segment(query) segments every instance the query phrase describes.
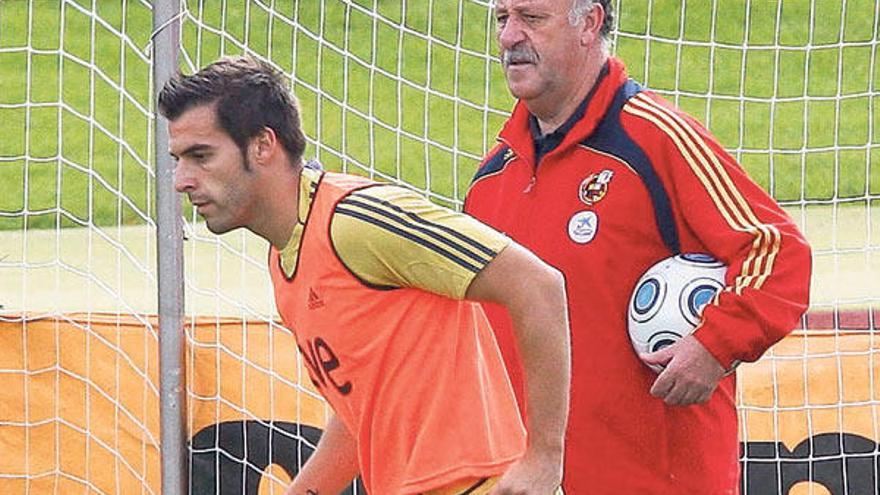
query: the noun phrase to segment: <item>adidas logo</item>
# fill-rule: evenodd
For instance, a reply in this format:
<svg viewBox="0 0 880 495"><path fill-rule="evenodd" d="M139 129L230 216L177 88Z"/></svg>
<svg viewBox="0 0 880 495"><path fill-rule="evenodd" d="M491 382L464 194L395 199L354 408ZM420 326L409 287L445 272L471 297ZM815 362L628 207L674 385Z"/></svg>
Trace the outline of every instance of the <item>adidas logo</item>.
<svg viewBox="0 0 880 495"><path fill-rule="evenodd" d="M313 310L324 306L324 302L322 298L311 288L309 288L309 292L307 304L308 305L308 309Z"/></svg>

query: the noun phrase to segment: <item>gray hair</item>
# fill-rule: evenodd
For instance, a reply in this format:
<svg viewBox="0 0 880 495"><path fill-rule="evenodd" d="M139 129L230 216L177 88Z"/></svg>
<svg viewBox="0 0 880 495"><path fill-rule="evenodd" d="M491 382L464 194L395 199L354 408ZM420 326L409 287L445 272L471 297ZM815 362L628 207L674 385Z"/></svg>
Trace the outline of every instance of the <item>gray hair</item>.
<svg viewBox="0 0 880 495"><path fill-rule="evenodd" d="M568 14L569 23L574 26L580 23L586 14L593 6L593 0L574 0L571 8Z"/></svg>
<svg viewBox="0 0 880 495"><path fill-rule="evenodd" d="M573 26L579 24L594 5L599 4L603 7L605 14L605 18L601 27L600 33L603 38L607 39L612 28L614 17L611 4L611 0L573 0L572 6L568 14L569 23Z"/></svg>

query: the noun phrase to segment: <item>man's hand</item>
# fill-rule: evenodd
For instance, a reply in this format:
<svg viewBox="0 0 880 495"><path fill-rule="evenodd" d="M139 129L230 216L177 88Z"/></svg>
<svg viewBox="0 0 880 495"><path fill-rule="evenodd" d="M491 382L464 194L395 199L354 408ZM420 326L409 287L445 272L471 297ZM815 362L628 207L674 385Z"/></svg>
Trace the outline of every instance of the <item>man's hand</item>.
<svg viewBox="0 0 880 495"><path fill-rule="evenodd" d="M651 395L663 399L667 405L687 405L707 402L716 388L719 381L726 373L721 365L703 346L693 335L688 335L675 344L650 354L641 354L640 358L646 363L665 367L654 383L650 391Z"/></svg>
<svg viewBox="0 0 880 495"><path fill-rule="evenodd" d="M542 455L532 455L528 454L509 468L490 492L489 495L551 495L557 492L562 480L562 449L554 454Z"/></svg>
<svg viewBox="0 0 880 495"><path fill-rule="evenodd" d="M339 418L335 414L330 417L314 452L310 457L285 491L285 495L309 495L338 494L347 487L358 474L357 442Z"/></svg>

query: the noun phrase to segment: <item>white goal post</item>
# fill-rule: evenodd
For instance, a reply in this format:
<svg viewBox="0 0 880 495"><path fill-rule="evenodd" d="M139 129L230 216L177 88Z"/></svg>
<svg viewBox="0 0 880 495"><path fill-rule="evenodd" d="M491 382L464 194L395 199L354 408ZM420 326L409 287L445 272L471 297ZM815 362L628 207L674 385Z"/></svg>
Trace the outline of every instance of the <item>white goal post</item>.
<svg viewBox="0 0 880 495"><path fill-rule="evenodd" d="M330 168L406 184L440 203L458 209L480 158L490 148L513 103L498 64L491 4L488 0L182 0L167 21L153 21L156 0L0 0L0 447L0 493L161 493L158 283L172 271L157 266L157 188L162 187L154 164L165 154L154 128L157 60L178 60L182 71L192 72L223 55L246 53L266 59L286 74L300 103L309 145L305 153ZM807 235L814 253L810 313L797 331L757 363L741 367L739 394L744 494L875 493L880 485L880 340L876 335L880 304L880 66L877 62L880 3L870 0L612 0L617 18L611 45L636 81L661 93L707 125L754 179L780 202ZM183 204L183 251L183 261L186 406L183 474L194 493L279 493L314 444L329 410L309 386L289 331L278 325L265 263L266 243L242 231L214 237ZM170 25L180 26L177 53L152 52Z"/></svg>

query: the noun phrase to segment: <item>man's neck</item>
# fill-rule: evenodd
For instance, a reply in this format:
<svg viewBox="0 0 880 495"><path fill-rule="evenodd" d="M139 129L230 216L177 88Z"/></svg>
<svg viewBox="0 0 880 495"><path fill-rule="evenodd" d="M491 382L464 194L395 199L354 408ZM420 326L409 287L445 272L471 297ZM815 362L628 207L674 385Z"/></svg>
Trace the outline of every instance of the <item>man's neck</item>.
<svg viewBox="0 0 880 495"><path fill-rule="evenodd" d="M250 230L269 241L272 246L279 250L283 249L289 240L298 220L300 188L302 165L293 168L294 174L286 173L267 182L265 190L261 194L262 199L257 217L261 220L254 223Z"/></svg>

